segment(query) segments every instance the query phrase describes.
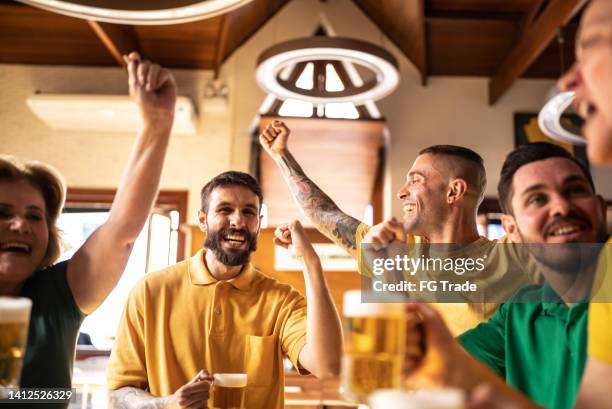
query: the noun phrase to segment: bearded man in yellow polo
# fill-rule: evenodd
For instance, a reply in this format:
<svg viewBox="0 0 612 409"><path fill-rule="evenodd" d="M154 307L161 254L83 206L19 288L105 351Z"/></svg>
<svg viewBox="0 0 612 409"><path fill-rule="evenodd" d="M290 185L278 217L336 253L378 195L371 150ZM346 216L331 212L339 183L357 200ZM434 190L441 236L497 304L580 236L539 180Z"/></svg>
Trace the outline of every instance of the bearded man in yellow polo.
<svg viewBox="0 0 612 409"><path fill-rule="evenodd" d="M323 275L320 262L298 221L277 229L275 242L290 249L302 261L308 301L296 290L261 273L249 263L250 255L256 248L261 216L262 193L257 183L250 175L240 172L225 172L212 179L202 190L202 206L199 214L200 228L207 233L204 248L191 258L160 271L149 274L138 283L130 295L111 356L108 373L110 398L114 408L206 408L212 375L218 373L247 373L246 407L250 409L270 409L283 408L284 379L282 357L287 356L300 373L324 377L338 375L342 345L340 321Z"/></svg>

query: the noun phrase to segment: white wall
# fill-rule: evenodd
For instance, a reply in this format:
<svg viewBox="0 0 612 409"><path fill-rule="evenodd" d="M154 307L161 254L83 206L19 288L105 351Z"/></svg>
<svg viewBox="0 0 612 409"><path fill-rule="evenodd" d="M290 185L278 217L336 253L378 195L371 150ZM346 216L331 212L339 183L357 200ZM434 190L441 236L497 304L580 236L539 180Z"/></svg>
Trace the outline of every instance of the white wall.
<svg viewBox="0 0 612 409"><path fill-rule="evenodd" d="M414 67L350 0L329 0L325 3L309 0L292 0L228 60L220 73L230 86L229 107L226 111L210 112L203 109L203 87L211 72L184 70L176 71L180 94L192 96L202 112L197 136L177 136L172 138L162 178L162 189L189 189L190 196L188 221L195 222L199 190L204 182L219 172L230 169L248 170L250 150L249 127L266 95L255 83L254 74L258 55L269 46L288 39L310 35L323 17L329 22L337 35L363 39L385 47L393 53L400 63L401 83L398 90L377 104L388 121L390 133L387 208L398 216L401 212L395 196L418 150L431 144L448 143L463 145L475 149L484 157L488 175L488 194L494 195L501 164L505 155L513 146L513 113L517 111L537 111L553 82L541 80L518 80L494 107L488 107L487 82L486 78L450 78L430 77L428 86L422 87ZM0 65L0 152L41 160L52 164L62 171L71 187L116 187L134 135L95 133L61 132L50 130L28 110L24 100L37 90L45 92L125 94L127 90L125 74L118 68L46 67L40 66ZM612 198L611 171L602 171L597 174L599 188L608 198Z"/></svg>
<svg viewBox="0 0 612 409"><path fill-rule="evenodd" d="M38 90L45 93L70 93L127 94L127 75L119 68L48 67L44 66L0 65L0 142L0 152L46 162L61 170L70 187L116 188L135 137L131 134L61 131L51 130L31 112L24 101ZM189 199L190 221L196 222L196 212L199 207L199 190L209 178L228 168L230 159L231 134L228 126L230 114L229 110L223 113L202 115L200 120L198 134L194 136L178 135L171 139L161 182L162 189L189 189ZM201 102L205 81L211 74L200 71L179 71L175 72L181 95L190 95L196 102Z"/></svg>

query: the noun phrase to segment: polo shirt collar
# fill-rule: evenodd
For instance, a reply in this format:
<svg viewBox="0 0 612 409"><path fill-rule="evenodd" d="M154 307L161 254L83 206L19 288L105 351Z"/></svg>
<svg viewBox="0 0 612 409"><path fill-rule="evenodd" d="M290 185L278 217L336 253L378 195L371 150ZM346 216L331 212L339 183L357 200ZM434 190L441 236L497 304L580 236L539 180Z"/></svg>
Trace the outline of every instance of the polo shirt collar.
<svg viewBox="0 0 612 409"><path fill-rule="evenodd" d="M237 276L227 280L217 280L209 271L204 261L206 249L200 249L196 254L189 259L188 264L188 272L190 280L194 285L207 285L214 284L220 281L226 281L239 290L245 291L251 288L253 283L257 276L257 273L251 263L248 263Z"/></svg>
<svg viewBox="0 0 612 409"><path fill-rule="evenodd" d="M588 304L589 295L586 296L584 300L574 304L570 309L549 284L548 282L545 282L542 287L542 312L547 315L563 317L564 318L568 317L568 311L570 311L569 319L572 320L577 319L581 314L581 312L587 308Z"/></svg>

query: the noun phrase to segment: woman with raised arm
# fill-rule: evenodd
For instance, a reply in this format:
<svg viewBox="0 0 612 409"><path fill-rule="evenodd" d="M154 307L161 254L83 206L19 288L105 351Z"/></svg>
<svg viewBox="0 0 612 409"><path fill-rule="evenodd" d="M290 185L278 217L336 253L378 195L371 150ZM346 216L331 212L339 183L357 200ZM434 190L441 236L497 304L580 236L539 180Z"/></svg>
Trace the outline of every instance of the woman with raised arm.
<svg viewBox="0 0 612 409"><path fill-rule="evenodd" d="M0 155L0 296L25 297L32 299L32 310L20 384L22 388L71 388L71 376L77 333L84 317L94 311L110 293L121 277L135 242L147 218L157 194L160 176L173 122L176 91L174 79L168 71L132 52L127 58L130 94L138 106L142 123L111 207L109 219L96 230L69 260L56 263L60 253L60 237L56 223L65 199L65 185L59 173L43 163L22 161L12 156Z"/></svg>

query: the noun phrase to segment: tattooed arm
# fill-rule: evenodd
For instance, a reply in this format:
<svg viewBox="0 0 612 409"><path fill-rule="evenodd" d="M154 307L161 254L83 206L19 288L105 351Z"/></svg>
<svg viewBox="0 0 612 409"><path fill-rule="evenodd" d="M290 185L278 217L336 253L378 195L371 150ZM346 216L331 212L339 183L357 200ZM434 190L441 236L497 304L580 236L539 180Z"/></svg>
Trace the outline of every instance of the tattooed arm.
<svg viewBox="0 0 612 409"><path fill-rule="evenodd" d="M290 131L283 122L276 121L267 126L260 136L260 143L276 162L284 178L287 183L298 206L309 220L314 224L317 229L348 252L352 257L357 258L356 234L360 221L342 212L329 196L322 191L314 182L307 177L301 167L287 148L287 141Z"/></svg>
<svg viewBox="0 0 612 409"><path fill-rule="evenodd" d="M212 377L207 371L201 370L197 375L171 395L166 397L156 397L141 389L136 387L128 386L111 391L109 395L110 405L111 409L180 409L192 407L196 405L200 407L205 407L209 397L209 390Z"/></svg>
<svg viewBox="0 0 612 409"><path fill-rule="evenodd" d="M127 386L116 390L110 391L109 396L110 404L110 408L115 409L165 409L170 397L155 397L143 390L135 387L131 387Z"/></svg>

